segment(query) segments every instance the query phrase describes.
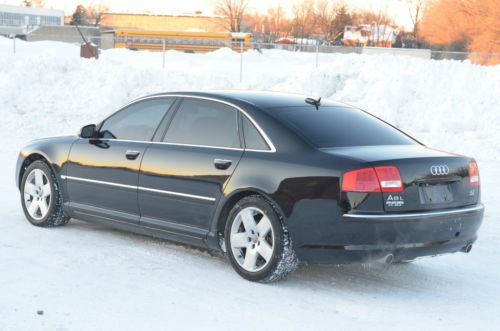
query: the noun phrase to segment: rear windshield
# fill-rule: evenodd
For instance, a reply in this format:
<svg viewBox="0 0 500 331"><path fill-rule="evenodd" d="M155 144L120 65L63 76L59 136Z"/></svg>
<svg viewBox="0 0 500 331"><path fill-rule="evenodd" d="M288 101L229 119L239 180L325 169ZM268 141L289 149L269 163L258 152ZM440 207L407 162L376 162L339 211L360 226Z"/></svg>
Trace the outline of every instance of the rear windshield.
<svg viewBox="0 0 500 331"><path fill-rule="evenodd" d="M380 120L358 109L346 107L321 107L317 110L311 106L304 107L290 107L277 109L273 109L271 112L298 134L303 137L318 148L337 147L363 146L386 145L408 145L417 144L417 142L400 131Z"/></svg>

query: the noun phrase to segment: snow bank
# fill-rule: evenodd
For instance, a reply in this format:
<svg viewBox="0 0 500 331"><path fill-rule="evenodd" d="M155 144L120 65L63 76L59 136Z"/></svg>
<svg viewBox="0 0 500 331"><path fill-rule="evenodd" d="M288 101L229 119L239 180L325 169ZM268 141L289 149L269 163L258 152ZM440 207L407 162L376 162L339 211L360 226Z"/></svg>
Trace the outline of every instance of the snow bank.
<svg viewBox="0 0 500 331"><path fill-rule="evenodd" d="M12 40L0 38L0 105L4 122L16 126L15 139L19 146L29 139L49 135L75 132L84 124L97 121L132 99L154 92L193 89L253 89L295 92L326 97L358 106L394 124L430 146L466 154L482 159L500 159L500 121L497 115L500 109L500 67L482 67L456 61L432 61L403 57L345 54L320 54L319 68L315 68L315 54L289 52L276 50L263 52L251 51L244 54L243 83L239 82L239 54L226 49L207 54L188 54L172 51L166 52L166 69L162 71L162 54L114 49L102 52L100 60L80 59L78 45L50 42L27 43L17 40L17 54L12 54Z"/></svg>

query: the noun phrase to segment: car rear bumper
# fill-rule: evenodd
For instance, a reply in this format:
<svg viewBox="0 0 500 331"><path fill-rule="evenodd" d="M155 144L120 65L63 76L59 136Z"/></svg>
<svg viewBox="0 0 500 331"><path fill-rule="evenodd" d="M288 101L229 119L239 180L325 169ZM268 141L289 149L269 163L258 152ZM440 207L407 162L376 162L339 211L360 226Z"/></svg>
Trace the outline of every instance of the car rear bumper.
<svg viewBox="0 0 500 331"><path fill-rule="evenodd" d="M342 215L340 220L324 224L323 231L313 231L299 240L299 245L295 247L299 259L313 263L344 263L361 262L380 259L390 254L394 256L395 261L411 260L423 256L429 256L462 251L466 251L468 246L475 242L477 238L477 232L482 222L484 211L483 205L477 205L464 208L423 213L387 214L348 214Z"/></svg>

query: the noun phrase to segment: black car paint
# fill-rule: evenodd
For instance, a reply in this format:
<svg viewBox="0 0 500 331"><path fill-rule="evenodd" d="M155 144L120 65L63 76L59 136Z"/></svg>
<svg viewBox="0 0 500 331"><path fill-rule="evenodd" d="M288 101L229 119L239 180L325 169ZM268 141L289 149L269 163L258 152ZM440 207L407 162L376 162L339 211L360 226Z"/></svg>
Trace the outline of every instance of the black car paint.
<svg viewBox="0 0 500 331"><path fill-rule="evenodd" d="M183 97L206 98L228 103L238 107L255 120L276 147L276 152L245 150L244 146L236 150L161 144L161 138L172 112L163 120L152 142L127 142L102 139L82 139L76 136L46 139L30 142L20 153L16 170L16 182L19 186L26 159L43 158L52 166L62 190L65 210L72 217L215 250L220 249L219 242L223 222L232 204L242 196L258 193L269 199L284 216L299 258L312 262L331 262L340 263L379 257L390 252L404 259L427 255L458 251L476 240L476 234L482 220L483 209L461 213L400 219L352 219L345 215L364 212L381 215L398 212L384 209L387 193L365 193L341 192L341 178L345 171L373 165L404 165L402 173L405 192L426 176L421 170L422 165L412 165L411 158L417 158L429 165L444 161L457 163L449 176L455 176L461 185L465 185L466 175L459 165L468 164L469 158L430 149L422 145L322 149L314 148L269 114L266 109L305 104L302 96L231 91L212 93L177 93L157 95L152 97L176 97L175 108ZM122 187L99 187L93 183L63 180L64 176L80 177L154 189L171 190L191 195L213 197L215 202L180 196L169 196L152 191L132 190ZM423 207L434 210L465 206L475 206L480 203L479 188L473 198L459 205ZM213 159L231 159L231 168L222 171L214 168ZM137 160L128 160L124 153L130 149L141 152ZM410 201L407 211L422 210ZM327 100L321 100L324 106L338 105Z"/></svg>
<svg viewBox="0 0 500 331"><path fill-rule="evenodd" d="M73 143L66 167L66 176L111 182L122 185L136 186L141 163L141 157L134 160L127 159L125 155L127 150L139 151L143 156L148 145L142 143L108 140L90 141L83 139L79 139ZM66 189L71 201L76 201L80 204L92 206L116 211L120 221L139 224L140 213L137 201L137 192L132 190L116 186L99 185L89 182L69 180L66 183Z"/></svg>
<svg viewBox="0 0 500 331"><path fill-rule="evenodd" d="M59 188L62 189L64 202L68 200L68 198L64 183L59 175L65 174L65 168L69 153L73 143L78 140L78 136L61 136L63 137L58 137L39 139L30 142L21 149L16 165L16 184L19 189L21 186L21 180L24 173L26 161L30 163L37 159L45 159L51 167L56 175Z"/></svg>

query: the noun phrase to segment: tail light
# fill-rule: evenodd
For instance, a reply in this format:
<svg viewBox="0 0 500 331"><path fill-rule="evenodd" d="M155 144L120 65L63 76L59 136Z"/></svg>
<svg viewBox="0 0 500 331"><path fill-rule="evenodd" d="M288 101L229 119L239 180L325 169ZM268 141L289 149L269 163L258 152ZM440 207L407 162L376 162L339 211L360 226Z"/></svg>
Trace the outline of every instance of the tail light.
<svg viewBox="0 0 500 331"><path fill-rule="evenodd" d="M403 191L402 181L398 169L394 166L382 166L378 167L373 167L354 170L344 173L342 183L342 191L349 192L399 192Z"/></svg>
<svg viewBox="0 0 500 331"><path fill-rule="evenodd" d="M469 178L470 186L480 186L480 179L478 166L476 162L477 161L471 161L469 164Z"/></svg>
<svg viewBox="0 0 500 331"><path fill-rule="evenodd" d="M361 192L380 192L380 186L374 168L365 168L347 172L344 174L342 184L342 191Z"/></svg>
<svg viewBox="0 0 500 331"><path fill-rule="evenodd" d="M402 181L400 174L398 170L395 166L380 166L375 168L382 192L399 192L403 191Z"/></svg>

